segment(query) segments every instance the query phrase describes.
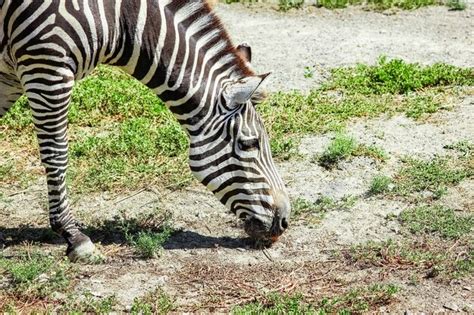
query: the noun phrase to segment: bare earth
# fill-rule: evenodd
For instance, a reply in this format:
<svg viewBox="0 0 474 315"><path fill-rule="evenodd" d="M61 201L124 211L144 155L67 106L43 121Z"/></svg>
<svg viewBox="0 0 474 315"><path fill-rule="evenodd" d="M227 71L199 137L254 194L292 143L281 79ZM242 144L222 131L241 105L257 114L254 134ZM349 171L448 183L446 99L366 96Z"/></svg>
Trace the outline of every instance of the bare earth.
<svg viewBox="0 0 474 315"><path fill-rule="evenodd" d="M455 305L459 308L474 311L474 296L464 288L474 285L472 277L447 284L423 278L417 285L410 285L402 270L359 269L333 262L330 251L373 240L400 239L398 222L386 220L387 215L398 214L410 205L400 201L366 196L370 181L377 173L394 174L400 165L400 158L406 155L428 158L445 152L444 145L463 140L474 141L474 95L469 95L450 111L441 111L424 122L415 122L403 116L385 117L372 120L354 120L347 131L361 143L374 144L385 149L391 159L381 167L368 158L356 158L329 172L310 161L311 155L322 152L331 138L331 134L305 138L301 145L302 159L278 164L292 198L302 197L314 201L324 195L338 200L351 196L356 197L355 204L349 208L330 211L320 223L294 222L282 240L266 252L248 248L238 223L207 191L199 186L176 192L158 191L152 187L147 190L116 195L104 193L78 197L73 207L81 221L89 222L112 217L123 211L129 216L158 207L173 212L174 227L184 229L169 241L161 258L143 261L125 247L114 244L103 244L100 248L111 258L107 264L94 266L79 266L76 292L89 290L97 297L115 294L124 310L129 308L134 298L160 287L177 299L176 303L181 311L202 311L202 304L209 311L227 311L234 303L249 300L270 290L290 293L296 291L311 292L315 298L338 292L341 288L358 286L366 282L397 283L402 289L397 302L379 311L446 312L445 305ZM283 14L264 8L248 8L238 5L219 5L217 10L236 42L249 42L254 50L254 66L260 72L274 71L267 86L270 90L309 89L322 81L330 68L359 62L374 63L380 54L426 64L441 61L460 66L474 67L474 10L449 11L444 7L435 7L387 15L354 9L331 11L320 9L313 12L291 12ZM0 228L18 228L21 224L34 228L47 227L45 181L41 181L21 193L18 188L5 188L6 200L0 200ZM440 202L457 209L474 209L474 181L470 180L452 189ZM312 79L303 78L305 66L315 66L316 72ZM64 244L43 244L45 250L65 250Z"/></svg>

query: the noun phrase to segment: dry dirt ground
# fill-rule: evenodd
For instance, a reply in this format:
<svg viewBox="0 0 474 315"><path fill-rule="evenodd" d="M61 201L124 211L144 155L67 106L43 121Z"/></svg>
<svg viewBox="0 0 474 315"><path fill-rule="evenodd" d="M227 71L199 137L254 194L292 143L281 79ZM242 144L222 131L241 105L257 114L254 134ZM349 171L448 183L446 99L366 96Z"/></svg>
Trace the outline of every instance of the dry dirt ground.
<svg viewBox="0 0 474 315"><path fill-rule="evenodd" d="M324 150L332 135L321 135L304 139L299 150L304 156L299 160L278 164L292 198L303 197L313 202L323 195L339 200L351 196L356 200L350 208L332 210L319 222L295 221L281 241L265 252L248 248L238 223L210 194L198 185L176 192L151 189L117 195L104 193L77 197L74 204L74 212L85 223L106 219L124 211L128 216L158 208L173 212L174 227L183 229L166 244L162 257L143 261L125 247L112 243L103 243L100 249L110 257L107 263L95 266L80 266L75 291L90 290L94 296L102 297L114 294L123 310L128 310L134 298L160 287L176 300L176 304L181 311L227 311L235 303L248 300L269 290L291 293L296 291L311 292L315 298L365 283L395 283L402 288L396 302L379 311L445 312L444 305L457 305L459 309L474 310L474 297L465 288L473 285L472 277L446 284L427 279L411 286L403 271L372 268L361 269L333 260L331 251L372 240L401 239L398 222L386 220L387 215L399 213L410 205L400 201L366 196L370 180L377 173L393 174L398 169L400 158L406 155L426 158L445 153L444 145L467 139L474 140L474 96L467 97L450 111L441 111L426 121L416 122L402 116L386 117L370 120L354 120L347 131L361 143L374 144L386 150L391 159L381 167L368 158L359 157L344 163L331 172L309 161L311 156ZM388 15L353 9L327 11L278 13L265 8L219 5L217 10L236 42L247 41L254 47L255 67L262 72L272 70L273 76L268 84L270 90L308 89L323 80L330 68L343 65L353 65L357 62L373 63L380 54L423 63L442 61L459 66L474 67L474 10L452 12L443 7L434 7ZM0 201L1 229L17 229L33 232L47 227L45 184L42 180L24 191L14 187L5 189L6 200ZM452 189L440 202L455 207L473 207L474 183L471 179ZM313 79L304 79L305 66L315 66L316 74ZM41 245L44 250L64 250L65 245L52 243ZM20 234L18 241L24 240Z"/></svg>

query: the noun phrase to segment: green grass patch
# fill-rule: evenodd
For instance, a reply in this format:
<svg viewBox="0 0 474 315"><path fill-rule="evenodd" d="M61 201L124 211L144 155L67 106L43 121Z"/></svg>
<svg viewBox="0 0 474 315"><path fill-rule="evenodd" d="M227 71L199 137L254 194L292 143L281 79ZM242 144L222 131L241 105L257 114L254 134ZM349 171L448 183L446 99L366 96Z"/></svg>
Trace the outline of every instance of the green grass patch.
<svg viewBox="0 0 474 315"><path fill-rule="evenodd" d="M109 190L118 187L135 187L154 182L159 179L162 185L175 185L182 186L188 184L191 180L190 172L182 171L187 169L187 141L180 128L173 120L167 123L159 123L147 118L131 118L120 124L114 126L101 134L90 136L79 136L71 146L70 154L71 158L71 182L90 190L96 189Z"/></svg>
<svg viewBox="0 0 474 315"><path fill-rule="evenodd" d="M464 10L468 6L464 0L450 0L446 1L442 0L317 0L314 4L318 7L322 7L328 9L341 9L346 8L349 6L362 6L364 9L376 11L382 11L393 8L396 8L404 10L412 10L427 6L438 5L444 5L453 10ZM283 12L287 12L291 9L298 9L302 8L304 4L304 0L280 0L278 4L278 9ZM255 2L255 0L225 0L225 3L239 3Z"/></svg>
<svg viewBox="0 0 474 315"><path fill-rule="evenodd" d="M394 193L401 195L407 195L418 192L431 192L435 198L441 197L446 191L447 187L453 186L458 184L463 180L474 176L474 170L473 155L468 159L463 160L457 159L451 159L438 157L428 161L412 159L406 160L406 164L394 178L395 188Z"/></svg>
<svg viewBox="0 0 474 315"><path fill-rule="evenodd" d="M69 116L70 122L70 166L68 179L75 192L110 190L126 188L135 189L152 184L173 187L185 186L191 182L192 176L187 165L187 152L188 142L187 137L171 113L152 91L123 72L114 68L101 66L89 77L77 84L74 90ZM30 138L32 133L31 116L25 98L21 98L0 122L4 141L15 141L19 138ZM13 181L18 179L10 172L6 177Z"/></svg>
<svg viewBox="0 0 474 315"><path fill-rule="evenodd" d="M67 299L59 309L58 312L60 313L75 314L109 314L113 312L114 308L117 304L117 300L115 296L109 296L102 298L97 298L93 296L90 292L85 292L82 296L78 297L70 296Z"/></svg>
<svg viewBox="0 0 474 315"><path fill-rule="evenodd" d="M405 10L411 10L426 6L435 5L441 5L444 3L438 0L317 0L317 6L322 7L329 9L338 9L345 8L350 5L361 5L370 10L381 11L386 10L392 8L397 8Z"/></svg>
<svg viewBox="0 0 474 315"><path fill-rule="evenodd" d="M293 295L283 295L274 293L268 295L261 301L256 302L245 305L235 307L232 311L232 314L237 315L262 314L260 315L287 314L309 314L314 313L314 309L309 305L304 303L302 295L297 294Z"/></svg>
<svg viewBox="0 0 474 315"><path fill-rule="evenodd" d="M37 253L32 253L26 252L16 257L8 258L0 256L0 275L5 276L9 281L9 285L7 289L8 293L13 295L19 299L32 298L44 299L51 295L53 292L68 289L70 282L71 267L65 260Z"/></svg>
<svg viewBox="0 0 474 315"><path fill-rule="evenodd" d="M433 233L445 238L454 239L458 239L473 232L474 230L474 215L470 213L464 213L456 212L452 209L441 206L420 206L402 212L400 216L400 222L408 228L411 232L416 234L429 233Z"/></svg>
<svg viewBox="0 0 474 315"><path fill-rule="evenodd" d="M237 315L244 314L268 314L266 315L280 314L348 314L364 312L376 309L381 306L388 305L394 301L396 296L400 289L396 286L392 284L377 284L366 287L352 289L345 293L338 296L323 299L319 302L313 304L305 303L302 295L298 294L290 295L270 294L260 301L240 306L234 308L232 313Z"/></svg>
<svg viewBox="0 0 474 315"><path fill-rule="evenodd" d="M376 65L371 65L359 64L355 67L345 68L337 68L332 71L332 79L326 84L325 88L343 90L366 95L379 94L405 94L428 88L461 85L471 86L474 85L474 70L470 68L460 68L445 64L439 63L429 66L425 66L415 63L408 63L400 59L391 59L381 56Z"/></svg>
<svg viewBox="0 0 474 315"><path fill-rule="evenodd" d="M135 298L130 311L132 315L133 314L140 314L144 315L153 314L167 314L174 310L175 308L174 302L172 298L161 289L158 289L153 292L147 294L141 298Z"/></svg>

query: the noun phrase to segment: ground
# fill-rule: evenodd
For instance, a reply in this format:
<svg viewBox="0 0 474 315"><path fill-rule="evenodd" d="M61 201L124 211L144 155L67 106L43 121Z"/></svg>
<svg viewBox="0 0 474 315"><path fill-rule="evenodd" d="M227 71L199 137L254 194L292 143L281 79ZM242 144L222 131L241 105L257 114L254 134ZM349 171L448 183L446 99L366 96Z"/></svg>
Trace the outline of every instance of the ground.
<svg viewBox="0 0 474 315"><path fill-rule="evenodd" d="M159 288L173 299L174 310L226 312L238 305L264 299L268 291L291 295L300 291L308 303L345 294L350 289L376 284L397 286L399 290L390 302L370 305L370 309L382 312L411 312L474 311L472 271L462 277L440 279L430 276L430 267L413 273L418 267L408 263L365 263L354 258L351 252L356 245L382 241L402 242L407 238L406 229L395 218L415 204L410 198L370 194L371 180L378 174L395 175L403 165L405 156L427 160L452 154L449 145L465 141L474 141L474 94L469 89L447 110L441 110L422 120L414 120L402 114L385 115L374 118L353 118L345 130L357 143L381 147L389 158L382 164L367 156L358 156L341 162L334 168L328 169L314 162L314 156L321 155L334 136L333 132L304 137L299 145L300 157L277 163L292 199L315 203L323 197L332 199L332 206L321 216L295 217L281 240L269 249L261 250L253 249L245 238L240 225L211 194L197 183L180 190L159 189L153 185L137 191L122 191L118 193L91 193L75 196L73 207L78 218L87 225L108 219L120 214L129 217L158 208L172 214L173 229L177 230L165 244L160 257L146 260L139 258L132 249L111 237L103 237L104 230L92 231L88 233L96 240L102 241L99 249L109 257L107 263L75 266L73 294L89 292L97 299L114 295L117 302L115 310L130 310L135 300ZM236 43L249 42L254 50L254 67L259 72L273 71L265 86L271 91L298 89L306 92L325 81L331 68L359 63L375 64L381 54L423 64L442 62L462 67L474 67L474 25L472 21L474 10L449 11L444 7L431 7L388 14L365 11L357 8L332 11L324 9L280 13L267 8L233 4L217 6L217 11ZM4 198L0 198L0 242L4 236L8 245L3 251L4 256L14 255L16 248L34 246L44 252L56 253L65 250L65 245L55 237L33 244L28 243L30 237L41 238L48 227L47 222L45 182L42 178L25 188L1 186ZM474 179L470 177L451 187L432 204L447 206L457 211L472 212L474 208ZM8 287L8 280L0 277L0 289ZM31 160L31 169L38 168L38 160ZM307 66L312 76L304 76ZM55 299L65 298L61 293L57 293Z"/></svg>

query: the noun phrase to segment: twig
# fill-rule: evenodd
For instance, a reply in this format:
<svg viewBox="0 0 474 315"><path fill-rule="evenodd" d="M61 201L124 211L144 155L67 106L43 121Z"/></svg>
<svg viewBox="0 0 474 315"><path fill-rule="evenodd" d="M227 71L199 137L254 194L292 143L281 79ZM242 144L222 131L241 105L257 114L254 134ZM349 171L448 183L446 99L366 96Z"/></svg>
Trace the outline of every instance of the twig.
<svg viewBox="0 0 474 315"><path fill-rule="evenodd" d="M144 188L128 196L121 199L114 204L116 205L123 202L136 196L142 193L148 189L146 188Z"/></svg>
<svg viewBox="0 0 474 315"><path fill-rule="evenodd" d="M24 190L17 192L12 193L6 196L9 197L13 197L18 195L23 194L27 192L29 192L29 190L28 189ZM40 192L43 190L34 190L32 191L31 192L31 193Z"/></svg>
<svg viewBox="0 0 474 315"><path fill-rule="evenodd" d="M274 262L274 261L271 257L269 253L268 253L266 249L264 249L262 250L264 254L270 262Z"/></svg>

